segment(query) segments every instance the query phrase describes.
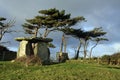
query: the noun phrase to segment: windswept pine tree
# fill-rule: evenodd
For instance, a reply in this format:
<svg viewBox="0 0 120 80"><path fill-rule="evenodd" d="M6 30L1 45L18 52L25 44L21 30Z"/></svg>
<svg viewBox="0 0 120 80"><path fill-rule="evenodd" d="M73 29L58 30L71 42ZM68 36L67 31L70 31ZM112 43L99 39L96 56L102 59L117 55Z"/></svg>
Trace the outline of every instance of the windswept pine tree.
<svg viewBox="0 0 120 80"><path fill-rule="evenodd" d="M92 54L93 49L97 46L100 41L109 41L107 40L109 39L102 37L108 33L104 31L103 31L102 27L97 27L99 28L94 28L94 29L90 31L92 39L91 40L96 42L96 44L95 45L91 47L90 51L90 55L89 57L91 60Z"/></svg>
<svg viewBox="0 0 120 80"><path fill-rule="evenodd" d="M95 38L100 37L106 34L107 33L103 31L102 27L97 27L99 28L95 28L92 30L84 32L84 37L82 38L84 41L83 45L84 47L84 60L86 58L87 54L87 48L90 41L91 40ZM91 53L90 54L91 56Z"/></svg>
<svg viewBox="0 0 120 80"><path fill-rule="evenodd" d="M77 51L75 57L75 59L78 59L79 55L79 51L82 44L83 44L84 52L84 60L86 58L87 54L87 48L89 41L89 40L93 39L97 39L97 43L96 44L92 49L90 52L90 56L92 53L92 51L95 46L96 48L96 46L100 40L108 40L105 38L100 38L100 37L105 35L106 33L107 32L103 31L102 27L98 27L100 28L94 28L94 29L89 31L85 31L81 29L66 28L60 30L63 31L66 35L70 35L78 39L79 39L79 43ZM84 44L83 42L84 40Z"/></svg>
<svg viewBox="0 0 120 80"><path fill-rule="evenodd" d="M82 38L84 37L84 31L81 29L68 28L65 28L60 30L63 31L66 35L70 35L78 39L79 41L79 43L76 54L74 58L74 59L78 59L79 57L79 52L82 44L81 39Z"/></svg>
<svg viewBox="0 0 120 80"><path fill-rule="evenodd" d="M36 16L32 19L26 19L26 23L23 24L23 27L26 32L27 33L32 34L36 37L37 37L39 30L39 29L44 28L45 28L45 30L43 34L41 33L43 38L47 37L47 36L51 31L58 30L60 28L73 26L74 25L79 21L85 20L85 18L81 16L79 17L71 18L71 16L70 18L71 14L67 14L66 15L65 10L62 10L60 11L55 8L50 8L52 9L45 10L41 10L39 11L39 15Z"/></svg>

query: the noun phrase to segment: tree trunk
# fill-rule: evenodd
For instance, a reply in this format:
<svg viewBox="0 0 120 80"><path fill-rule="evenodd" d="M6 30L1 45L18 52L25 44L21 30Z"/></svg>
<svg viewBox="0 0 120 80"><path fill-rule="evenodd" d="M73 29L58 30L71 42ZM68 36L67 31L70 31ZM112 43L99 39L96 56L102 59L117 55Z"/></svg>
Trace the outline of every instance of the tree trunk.
<svg viewBox="0 0 120 80"><path fill-rule="evenodd" d="M0 42L2 39L2 35L0 33Z"/></svg>
<svg viewBox="0 0 120 80"><path fill-rule="evenodd" d="M0 32L0 42L2 40L3 34L1 29Z"/></svg>
<svg viewBox="0 0 120 80"><path fill-rule="evenodd" d="M37 37L38 32L38 28L35 28L34 38L35 37ZM30 44L32 45L32 46L33 51L35 47L35 43ZM31 54L32 57L34 54L33 52L33 55Z"/></svg>
<svg viewBox="0 0 120 80"><path fill-rule="evenodd" d="M74 59L77 60L79 57L79 53L81 46L82 42L81 44L81 40L80 40L78 48Z"/></svg>
<svg viewBox="0 0 120 80"><path fill-rule="evenodd" d="M84 59L86 59L87 53L87 41L85 39L84 48Z"/></svg>
<svg viewBox="0 0 120 80"><path fill-rule="evenodd" d="M63 44L65 37L63 32L62 38L61 47L60 48L60 52L64 51L63 50Z"/></svg>
<svg viewBox="0 0 120 80"><path fill-rule="evenodd" d="M91 48L90 52L90 56L89 59L91 59L92 55L92 53L93 49L97 46L98 42Z"/></svg>
<svg viewBox="0 0 120 80"><path fill-rule="evenodd" d="M34 38L35 37L37 37L38 32L38 28L35 28Z"/></svg>
<svg viewBox="0 0 120 80"><path fill-rule="evenodd" d="M64 52L66 53L67 41L66 43L65 35L64 37L64 41L63 39L64 43L63 42L64 45Z"/></svg>
<svg viewBox="0 0 120 80"><path fill-rule="evenodd" d="M43 33L43 38L46 38L51 31L52 30L48 30L48 28L46 28L44 34Z"/></svg>
<svg viewBox="0 0 120 80"><path fill-rule="evenodd" d="M46 38L47 34L48 28L46 28L44 33L43 38Z"/></svg>

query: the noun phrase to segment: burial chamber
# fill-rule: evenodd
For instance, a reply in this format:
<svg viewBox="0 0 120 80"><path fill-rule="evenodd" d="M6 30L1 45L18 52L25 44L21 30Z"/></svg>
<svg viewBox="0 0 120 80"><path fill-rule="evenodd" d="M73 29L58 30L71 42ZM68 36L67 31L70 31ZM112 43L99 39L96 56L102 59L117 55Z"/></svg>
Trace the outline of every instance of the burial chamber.
<svg viewBox="0 0 120 80"><path fill-rule="evenodd" d="M19 38L15 38L15 40L20 42L18 51L17 52L17 58L31 56L31 55L38 56L41 60L43 62L49 61L48 62L50 61L50 52L48 47L47 44L48 43L54 41L50 38L46 38L38 37L17 37Z"/></svg>

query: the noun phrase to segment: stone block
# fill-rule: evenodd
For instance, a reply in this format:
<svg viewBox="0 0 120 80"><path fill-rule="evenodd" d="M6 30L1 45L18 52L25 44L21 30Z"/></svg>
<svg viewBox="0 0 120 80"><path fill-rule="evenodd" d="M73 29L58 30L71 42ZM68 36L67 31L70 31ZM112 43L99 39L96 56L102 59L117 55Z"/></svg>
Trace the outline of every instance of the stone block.
<svg viewBox="0 0 120 80"><path fill-rule="evenodd" d="M28 41L23 40L23 41L20 42L20 44L19 49L17 53L17 58L27 56L29 56L35 53L33 53L32 44Z"/></svg>
<svg viewBox="0 0 120 80"><path fill-rule="evenodd" d="M49 60L50 56L50 52L48 47L47 49L47 43L43 42L37 42L39 43L35 43L34 54L36 56L40 57L40 58L42 62L49 61L50 59Z"/></svg>
<svg viewBox="0 0 120 80"><path fill-rule="evenodd" d="M57 56L56 56L58 61L60 62L64 62L69 59L68 57L68 53L61 52L57 52Z"/></svg>

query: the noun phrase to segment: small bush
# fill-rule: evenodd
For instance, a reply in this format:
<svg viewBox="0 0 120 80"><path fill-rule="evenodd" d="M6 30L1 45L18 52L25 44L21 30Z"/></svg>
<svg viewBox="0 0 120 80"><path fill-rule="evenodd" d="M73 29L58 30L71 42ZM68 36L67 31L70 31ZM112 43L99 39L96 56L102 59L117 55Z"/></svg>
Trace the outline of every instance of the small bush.
<svg viewBox="0 0 120 80"><path fill-rule="evenodd" d="M16 58L15 61L16 62L20 63L18 62L22 63L21 62L24 63L25 63L27 58L25 57L19 57L21 58Z"/></svg>
<svg viewBox="0 0 120 80"><path fill-rule="evenodd" d="M27 58L26 63L29 65L35 65L33 64L41 65L42 64L40 58L36 56L31 56Z"/></svg>
<svg viewBox="0 0 120 80"><path fill-rule="evenodd" d="M23 63L27 66L32 65L41 65L42 64L40 58L36 56L29 56L27 57L22 57L15 59L15 62Z"/></svg>

